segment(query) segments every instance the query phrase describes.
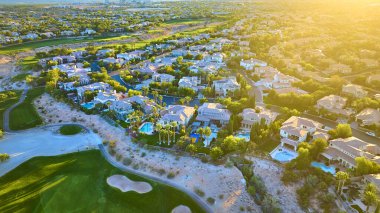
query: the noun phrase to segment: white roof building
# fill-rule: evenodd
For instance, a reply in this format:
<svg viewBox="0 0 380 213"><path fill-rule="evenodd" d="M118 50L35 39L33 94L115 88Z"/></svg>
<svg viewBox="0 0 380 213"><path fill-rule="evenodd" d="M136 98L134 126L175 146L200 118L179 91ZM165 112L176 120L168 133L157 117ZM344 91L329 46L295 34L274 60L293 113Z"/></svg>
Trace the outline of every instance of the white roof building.
<svg viewBox="0 0 380 213"><path fill-rule="evenodd" d="M348 84L342 87L342 92L346 94L351 95L357 98L362 98L366 96L367 96L368 92L364 90L361 86L352 84Z"/></svg>
<svg viewBox="0 0 380 213"><path fill-rule="evenodd" d="M358 114L356 115L356 119L360 124L364 126L368 125L380 125L380 111L375 109L369 108L363 110Z"/></svg>
<svg viewBox="0 0 380 213"><path fill-rule="evenodd" d="M317 103L316 108L320 109L324 109L332 113L349 117L353 112L352 110L344 109L345 105L346 105L347 99L336 95L328 95L330 96L326 96L318 100Z"/></svg>
<svg viewBox="0 0 380 213"><path fill-rule="evenodd" d="M216 94L220 95L227 96L228 92L233 91L240 89L240 85L239 84L236 80L236 77L230 77L219 80L213 81L213 86L215 89Z"/></svg>
<svg viewBox="0 0 380 213"><path fill-rule="evenodd" d="M251 130L254 123L258 123L262 121L260 120L264 120L266 124L269 124L275 120L278 115L278 113L276 113L262 107L256 107L256 109L248 108L244 109L242 113L240 114L243 119L241 122L241 128L245 130Z"/></svg>
<svg viewBox="0 0 380 213"><path fill-rule="evenodd" d="M267 66L267 62L262 61L257 59L243 60L243 58L240 62L240 66L244 67L247 70L252 70L257 66L263 66L261 67Z"/></svg>
<svg viewBox="0 0 380 213"><path fill-rule="evenodd" d="M153 74L152 78L154 81L163 83L164 82L171 82L175 80L175 77L171 75L167 74L164 74L157 73Z"/></svg>
<svg viewBox="0 0 380 213"><path fill-rule="evenodd" d="M186 76L180 79L178 83L179 87L191 88L192 89L196 91L198 91L198 86L200 83L200 78L199 81L197 76L188 77Z"/></svg>
<svg viewBox="0 0 380 213"><path fill-rule="evenodd" d="M190 107L182 105L169 105L166 110L161 111L161 118L158 122L162 125L166 125L172 123L170 122L174 122L178 124L176 125L184 125L186 126L194 114L195 110L194 107Z"/></svg>
<svg viewBox="0 0 380 213"><path fill-rule="evenodd" d="M229 110L228 110L222 105L218 103L204 103L203 105L198 108L198 115L196 119L197 121L206 122L216 121L221 123L222 124L226 124L229 122L231 114Z"/></svg>
<svg viewBox="0 0 380 213"><path fill-rule="evenodd" d="M311 135L315 133L318 129L322 129L323 125L320 123L306 118L294 116L293 116L283 123L280 129L281 143L281 145L287 144L293 146L296 151L296 149L299 143L306 141L307 135L309 134Z"/></svg>
<svg viewBox="0 0 380 213"><path fill-rule="evenodd" d="M355 158L360 157L365 157L370 160L380 163L380 156L376 156L380 154L380 147L374 144L370 144L355 137L351 137L344 139L341 138L332 140L329 143L329 147L321 154L325 157L330 160L336 160L342 165L349 168L354 168L356 165Z"/></svg>

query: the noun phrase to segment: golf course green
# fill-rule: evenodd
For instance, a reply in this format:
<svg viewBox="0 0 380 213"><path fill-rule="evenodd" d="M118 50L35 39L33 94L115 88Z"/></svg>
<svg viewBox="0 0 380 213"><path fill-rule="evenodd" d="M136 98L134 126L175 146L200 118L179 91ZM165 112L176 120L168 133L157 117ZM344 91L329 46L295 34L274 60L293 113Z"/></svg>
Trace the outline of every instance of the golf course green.
<svg viewBox="0 0 380 213"><path fill-rule="evenodd" d="M22 164L15 169L0 178L0 212L115 212L169 212L178 205L186 205L194 212L203 212L201 208L186 194L171 187L124 172L114 167L105 161L98 150L68 154L59 156L49 157L36 157ZM147 182L152 185L153 190L144 194L139 194L133 191L123 193L118 189L112 187L107 184L106 179L114 174L119 174L127 176L130 180Z"/></svg>

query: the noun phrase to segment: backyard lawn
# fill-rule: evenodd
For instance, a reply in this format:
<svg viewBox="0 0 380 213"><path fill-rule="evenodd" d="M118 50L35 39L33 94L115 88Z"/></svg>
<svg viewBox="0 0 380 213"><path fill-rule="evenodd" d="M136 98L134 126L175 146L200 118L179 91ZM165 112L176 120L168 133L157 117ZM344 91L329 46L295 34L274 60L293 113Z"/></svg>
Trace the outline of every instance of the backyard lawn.
<svg viewBox="0 0 380 213"><path fill-rule="evenodd" d="M0 129L4 128L3 127L3 114L5 110L14 104L19 100L21 93L21 91L15 91L17 95L15 97L4 99L6 100L0 100Z"/></svg>
<svg viewBox="0 0 380 213"><path fill-rule="evenodd" d="M31 128L36 126L42 123L42 120L38 114L33 104L33 100L37 97L44 93L44 89L43 87L39 87L39 88L30 89L27 93L27 97L26 97L25 101L15 108L10 112L10 129L15 130L21 130Z"/></svg>
<svg viewBox="0 0 380 213"><path fill-rule="evenodd" d="M161 212L165 213L169 212L178 205L185 205L191 208L192 212L202 212L202 209L188 196L182 192L171 187L130 174L113 167L108 162L104 160L98 150L89 151L52 157L36 157L22 164L15 169L0 178L0 212L115 212ZM112 187L107 184L106 179L114 174L119 174L127 176L130 180L147 182L152 185L153 190L144 194L139 194L135 192L122 192L118 189Z"/></svg>

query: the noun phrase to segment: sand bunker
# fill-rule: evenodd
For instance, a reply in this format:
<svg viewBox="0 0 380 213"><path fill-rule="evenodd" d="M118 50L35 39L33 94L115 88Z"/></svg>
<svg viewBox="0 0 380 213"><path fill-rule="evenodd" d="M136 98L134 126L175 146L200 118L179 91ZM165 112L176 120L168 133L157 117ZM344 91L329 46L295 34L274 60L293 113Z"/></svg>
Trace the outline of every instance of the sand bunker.
<svg viewBox="0 0 380 213"><path fill-rule="evenodd" d="M182 205L180 205L176 207L170 212L173 213L191 213L191 211L189 207Z"/></svg>
<svg viewBox="0 0 380 213"><path fill-rule="evenodd" d="M119 189L123 192L134 191L140 194L149 192L152 190L152 186L148 183L144 182L136 182L129 179L125 176L121 175L114 175L112 176L107 178L107 183L111 186Z"/></svg>

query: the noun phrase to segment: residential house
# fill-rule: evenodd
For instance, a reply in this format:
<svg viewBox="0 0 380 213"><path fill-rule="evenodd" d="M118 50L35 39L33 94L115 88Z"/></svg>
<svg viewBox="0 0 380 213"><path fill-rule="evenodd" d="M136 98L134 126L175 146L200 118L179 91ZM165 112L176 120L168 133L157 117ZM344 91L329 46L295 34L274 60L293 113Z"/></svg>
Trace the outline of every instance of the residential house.
<svg viewBox="0 0 380 213"><path fill-rule="evenodd" d="M259 107L259 106L255 108L257 109L248 108L244 109L242 113L240 115L242 118L241 125L241 129L249 131L251 130L254 123L258 123L262 121L263 120L267 124L269 124L275 120L278 115L278 113L276 113L264 108L265 107Z"/></svg>
<svg viewBox="0 0 380 213"><path fill-rule="evenodd" d="M110 106L110 110L113 110L116 114L117 119L122 120L126 120L128 114L132 113L134 110L131 103L125 99L120 99L122 100L117 100L112 102Z"/></svg>
<svg viewBox="0 0 380 213"><path fill-rule="evenodd" d="M356 165L355 158L360 157L364 157L375 162L380 163L380 157L378 156L380 153L380 147L374 144L370 144L355 137L351 137L343 139L342 138L331 140L329 143L329 147L321 154L330 161L335 161L344 166L348 168L354 168Z"/></svg>
<svg viewBox="0 0 380 213"><path fill-rule="evenodd" d="M169 105L166 109L160 112L161 116L161 119L157 122L164 126L173 122L177 123L177 128L178 130L181 125L186 126L187 126L189 122L193 115L194 115L195 111L194 107L190 107L182 105Z"/></svg>
<svg viewBox="0 0 380 213"><path fill-rule="evenodd" d="M108 54L113 54L114 52L114 50L112 49L100 49L99 51L98 49L96 56L99 58L107 57Z"/></svg>
<svg viewBox="0 0 380 213"><path fill-rule="evenodd" d="M98 82L91 84L80 87L77 87L77 91L78 97L79 100L83 100L85 91L108 91L112 89L112 88L109 84L102 82Z"/></svg>
<svg viewBox="0 0 380 213"><path fill-rule="evenodd" d="M377 125L379 126L380 124L380 113L379 109L377 109L367 108L363 110L358 114L356 116L356 121L360 124L364 126Z"/></svg>
<svg viewBox="0 0 380 213"><path fill-rule="evenodd" d="M118 58L116 59L112 57L110 57L100 60L105 64L117 64L124 65L125 63L124 59Z"/></svg>
<svg viewBox="0 0 380 213"><path fill-rule="evenodd" d="M217 103L204 103L203 105L198 108L198 114L196 120L199 121L207 123L214 122L220 123L222 125L228 124L231 115L230 111L225 108L226 107L221 104Z"/></svg>
<svg viewBox="0 0 380 213"><path fill-rule="evenodd" d="M98 103L102 104L106 104L109 103L111 104L113 102L121 99L125 97L124 96L122 93L118 93L114 90L115 91L99 91L97 95L98 96L95 96L93 101L96 105Z"/></svg>
<svg viewBox="0 0 380 213"><path fill-rule="evenodd" d="M240 62L240 66L244 67L247 70L252 70L257 66L263 66L261 67L267 66L267 63L263 61L256 59L252 59L252 58L249 60L243 60L243 58Z"/></svg>
<svg viewBox="0 0 380 213"><path fill-rule="evenodd" d="M163 83L164 82L171 82L175 80L175 76L173 76L169 74L164 74L157 73L153 74L152 78L154 81Z"/></svg>
<svg viewBox="0 0 380 213"><path fill-rule="evenodd" d="M213 87L215 88L215 92L217 95L221 95L226 96L230 91L232 92L241 88L240 87L239 83L236 81L236 77L230 77L219 80L217 80L213 81Z"/></svg>
<svg viewBox="0 0 380 213"><path fill-rule="evenodd" d="M194 90L194 91L198 91L198 85L201 83L197 76L188 77L186 76L184 77L183 77L179 80L178 85L181 89L181 87L188 88L190 88Z"/></svg>
<svg viewBox="0 0 380 213"><path fill-rule="evenodd" d="M91 35L96 34L96 31L88 28L87 29L81 32L81 34L82 36L87 35Z"/></svg>
<svg viewBox="0 0 380 213"><path fill-rule="evenodd" d="M282 125L280 129L281 142L281 146L284 146L286 144L291 146L296 150L298 146L298 144L307 140L308 135L312 136L318 129L322 129L323 125L318 122L305 118L301 117L293 116L292 117L285 121Z"/></svg>
<svg viewBox="0 0 380 213"><path fill-rule="evenodd" d="M342 92L346 94L350 95L357 98L362 98L366 96L367 96L368 92L364 90L361 86L352 84L348 84L342 87Z"/></svg>
<svg viewBox="0 0 380 213"><path fill-rule="evenodd" d="M326 110L331 113L348 117L352 114L353 114L353 111L352 110L344 109L345 105L346 105L347 99L336 95L330 95L322 98L317 101L316 108L321 110L322 109Z"/></svg>

